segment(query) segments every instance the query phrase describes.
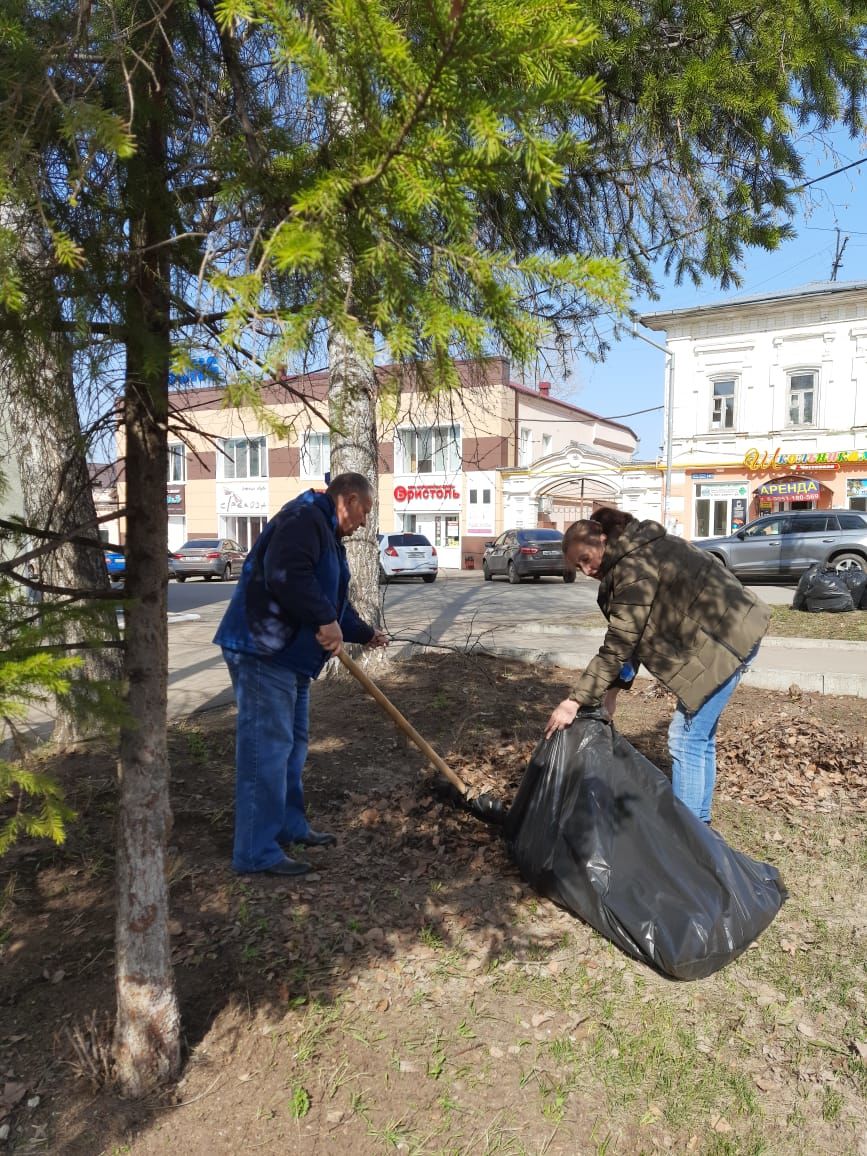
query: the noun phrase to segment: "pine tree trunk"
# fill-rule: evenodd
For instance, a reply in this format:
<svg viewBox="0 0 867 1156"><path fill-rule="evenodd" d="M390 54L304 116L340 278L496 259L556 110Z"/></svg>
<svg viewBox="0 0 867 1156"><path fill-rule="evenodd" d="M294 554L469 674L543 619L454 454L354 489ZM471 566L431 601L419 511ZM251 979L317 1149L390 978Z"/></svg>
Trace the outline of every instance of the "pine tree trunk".
<svg viewBox="0 0 867 1156"><path fill-rule="evenodd" d="M36 577L47 584L80 590L109 588L95 521L96 515L74 388L70 350L63 338L54 334L39 346L31 337L24 348L0 356L0 399L5 442L15 456L22 490L25 522L36 530L63 532L90 525L80 533L95 540L93 549L69 542L36 561ZM118 648L79 650L81 661L69 698L56 699L56 721L52 738L59 743L72 743L100 728L100 720L80 710L93 700L96 684L120 680L123 671ZM90 642L118 642L119 634L115 610L107 605L93 608L94 619L88 629ZM50 271L34 230L5 210L0 216L32 238L27 246L34 266L43 276L42 292L52 294ZM55 642L68 644L81 640L81 625L71 621L58 633ZM58 601L62 596L47 594L44 601ZM33 545L43 543L34 535Z"/></svg>
<svg viewBox="0 0 867 1156"><path fill-rule="evenodd" d="M176 1076L180 1065L180 1023L170 952L165 852L171 826L166 733L167 709L166 507L168 384L171 345L168 286L171 224L165 142L169 31L155 38L153 70L140 67L135 71L136 154L128 163L123 197L129 220L130 266L125 318L127 363L124 408L127 496L127 575L126 652L127 704L132 722L121 730L117 863L116 992L115 1062L123 1094L137 1098ZM170 19L171 5L164 9L163 21Z"/></svg>
<svg viewBox="0 0 867 1156"><path fill-rule="evenodd" d="M372 626L381 627L381 610L379 598L379 560L376 534L379 526L378 481L377 386L373 363L366 361L344 335L332 332L329 339L329 419L332 425L331 444L331 477L348 471L360 473L369 480L373 489L374 502L366 527L355 532L346 544L352 576L350 594L354 607L363 620ZM385 651L375 650L364 653L365 666L376 665L383 661ZM329 675L335 675L344 669L333 662L329 667Z"/></svg>

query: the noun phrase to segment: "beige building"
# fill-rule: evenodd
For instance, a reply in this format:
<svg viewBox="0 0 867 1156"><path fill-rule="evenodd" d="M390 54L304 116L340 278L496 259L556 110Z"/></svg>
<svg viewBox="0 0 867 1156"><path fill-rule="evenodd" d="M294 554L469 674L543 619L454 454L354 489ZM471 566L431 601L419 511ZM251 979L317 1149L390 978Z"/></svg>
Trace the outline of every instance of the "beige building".
<svg viewBox="0 0 867 1156"><path fill-rule="evenodd" d="M554 506L575 508L598 492L601 472L615 483L604 491L607 500L618 501L618 473L634 452L638 440L631 429L551 397L546 382L531 390L510 380L508 362L497 357L481 363L458 363L462 390L431 398L413 389L407 377L394 389L395 376L381 369L384 385L380 411L379 531L417 531L431 539L443 567L479 566L485 542L515 525L551 524ZM327 420L327 373L317 373L285 379L266 388L267 413L286 427L280 434L264 427L251 409L225 407L223 389L212 386L172 391L173 407L196 432L185 434L185 442L171 438L167 493L170 549L176 549L189 537L220 535L236 539L248 549L270 516L307 487L323 488L330 470L330 438ZM520 494L526 479L544 471L546 480L537 493Z"/></svg>

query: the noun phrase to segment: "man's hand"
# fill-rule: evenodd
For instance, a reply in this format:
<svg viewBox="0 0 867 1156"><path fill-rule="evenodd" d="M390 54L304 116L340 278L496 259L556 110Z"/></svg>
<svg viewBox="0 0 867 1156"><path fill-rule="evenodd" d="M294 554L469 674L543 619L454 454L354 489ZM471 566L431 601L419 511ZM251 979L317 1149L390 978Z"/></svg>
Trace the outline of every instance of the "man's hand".
<svg viewBox="0 0 867 1156"><path fill-rule="evenodd" d="M602 713L607 717L609 721L613 719L615 713L617 697L620 688L615 687L609 689L605 694L602 701Z"/></svg>
<svg viewBox="0 0 867 1156"><path fill-rule="evenodd" d="M365 644L365 649L371 649L388 646L390 641L389 637L383 630L375 629L373 637Z"/></svg>
<svg viewBox="0 0 867 1156"><path fill-rule="evenodd" d="M565 699L553 711L546 725L545 737L549 740L556 731L564 729L573 723L580 705L573 699Z"/></svg>
<svg viewBox="0 0 867 1156"><path fill-rule="evenodd" d="M343 641L343 636L339 624L336 620L320 627L316 634L316 640L322 647L332 655L337 653L341 648Z"/></svg>

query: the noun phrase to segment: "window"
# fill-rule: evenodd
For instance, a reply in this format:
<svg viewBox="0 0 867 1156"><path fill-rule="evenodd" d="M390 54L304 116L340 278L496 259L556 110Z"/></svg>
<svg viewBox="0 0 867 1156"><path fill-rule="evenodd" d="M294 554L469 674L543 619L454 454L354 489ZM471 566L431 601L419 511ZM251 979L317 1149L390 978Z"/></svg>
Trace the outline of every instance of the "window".
<svg viewBox="0 0 867 1156"><path fill-rule="evenodd" d="M261 478L267 477L267 453L265 436L251 439L226 439L222 445L222 452L218 452L218 476L225 480L238 479Z"/></svg>
<svg viewBox="0 0 867 1156"><path fill-rule="evenodd" d="M458 428L454 426L442 426L398 431L395 443L397 450L396 470L403 473L454 473L460 469L460 441Z"/></svg>
<svg viewBox="0 0 867 1156"><path fill-rule="evenodd" d="M168 448L168 461L167 482L170 484L185 482L185 446L181 443L169 443Z"/></svg>
<svg viewBox="0 0 867 1156"><path fill-rule="evenodd" d="M542 455L545 456L551 452L552 440L552 435L548 434L542 434Z"/></svg>
<svg viewBox="0 0 867 1156"><path fill-rule="evenodd" d="M784 528L782 533L791 534L823 532L831 528L836 530L836 526L828 527L829 520L827 515L816 514L812 516L792 518Z"/></svg>
<svg viewBox="0 0 867 1156"><path fill-rule="evenodd" d="M477 504L478 498L478 491L475 489L470 489L469 494L469 504Z"/></svg>
<svg viewBox="0 0 867 1156"><path fill-rule="evenodd" d="M266 516L221 516L220 521L221 532L226 536L232 538L243 553L248 553L268 521Z"/></svg>
<svg viewBox="0 0 867 1156"><path fill-rule="evenodd" d="M730 518L729 509L730 499L724 498L713 499L705 498L697 498L695 504L695 536L701 538L724 536L728 534Z"/></svg>
<svg viewBox="0 0 867 1156"><path fill-rule="evenodd" d="M326 432L307 431L302 441L300 459L302 476L314 478L324 478L330 470L330 434Z"/></svg>
<svg viewBox="0 0 867 1156"><path fill-rule="evenodd" d="M840 514L836 516L841 530L863 530L867 529L867 520L854 514ZM859 501L863 503L865 499L850 499L850 507L854 510L865 510L865 505L856 506L852 503Z"/></svg>
<svg viewBox="0 0 867 1156"><path fill-rule="evenodd" d="M491 502L491 489L483 489L482 494L482 499L483 503L488 504Z"/></svg>
<svg viewBox="0 0 867 1156"><path fill-rule="evenodd" d="M775 537L787 532L789 524L789 518L777 517L775 518L768 518L755 523L749 527L745 529L744 534L746 538L768 537Z"/></svg>
<svg viewBox="0 0 867 1156"><path fill-rule="evenodd" d="M736 383L733 378L716 380L712 382L712 401L711 428L714 430L733 429L735 413L735 389Z"/></svg>
<svg viewBox="0 0 867 1156"><path fill-rule="evenodd" d="M529 466L532 462L532 432L530 428L522 427L520 433L519 466Z"/></svg>
<svg viewBox="0 0 867 1156"><path fill-rule="evenodd" d="M789 374L788 385L789 425L814 425L816 373L811 372Z"/></svg>

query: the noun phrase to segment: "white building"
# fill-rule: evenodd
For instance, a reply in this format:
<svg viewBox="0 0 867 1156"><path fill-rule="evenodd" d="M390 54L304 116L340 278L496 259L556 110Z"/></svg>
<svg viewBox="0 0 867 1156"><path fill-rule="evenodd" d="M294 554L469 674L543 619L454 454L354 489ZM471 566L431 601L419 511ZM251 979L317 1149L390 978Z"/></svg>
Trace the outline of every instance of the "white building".
<svg viewBox="0 0 867 1156"><path fill-rule="evenodd" d="M787 508L867 508L867 281L814 283L790 290L645 315L641 323L666 335L669 354L673 361L665 426L670 432L670 490L666 502L669 525L695 538L724 534L760 514Z"/></svg>

